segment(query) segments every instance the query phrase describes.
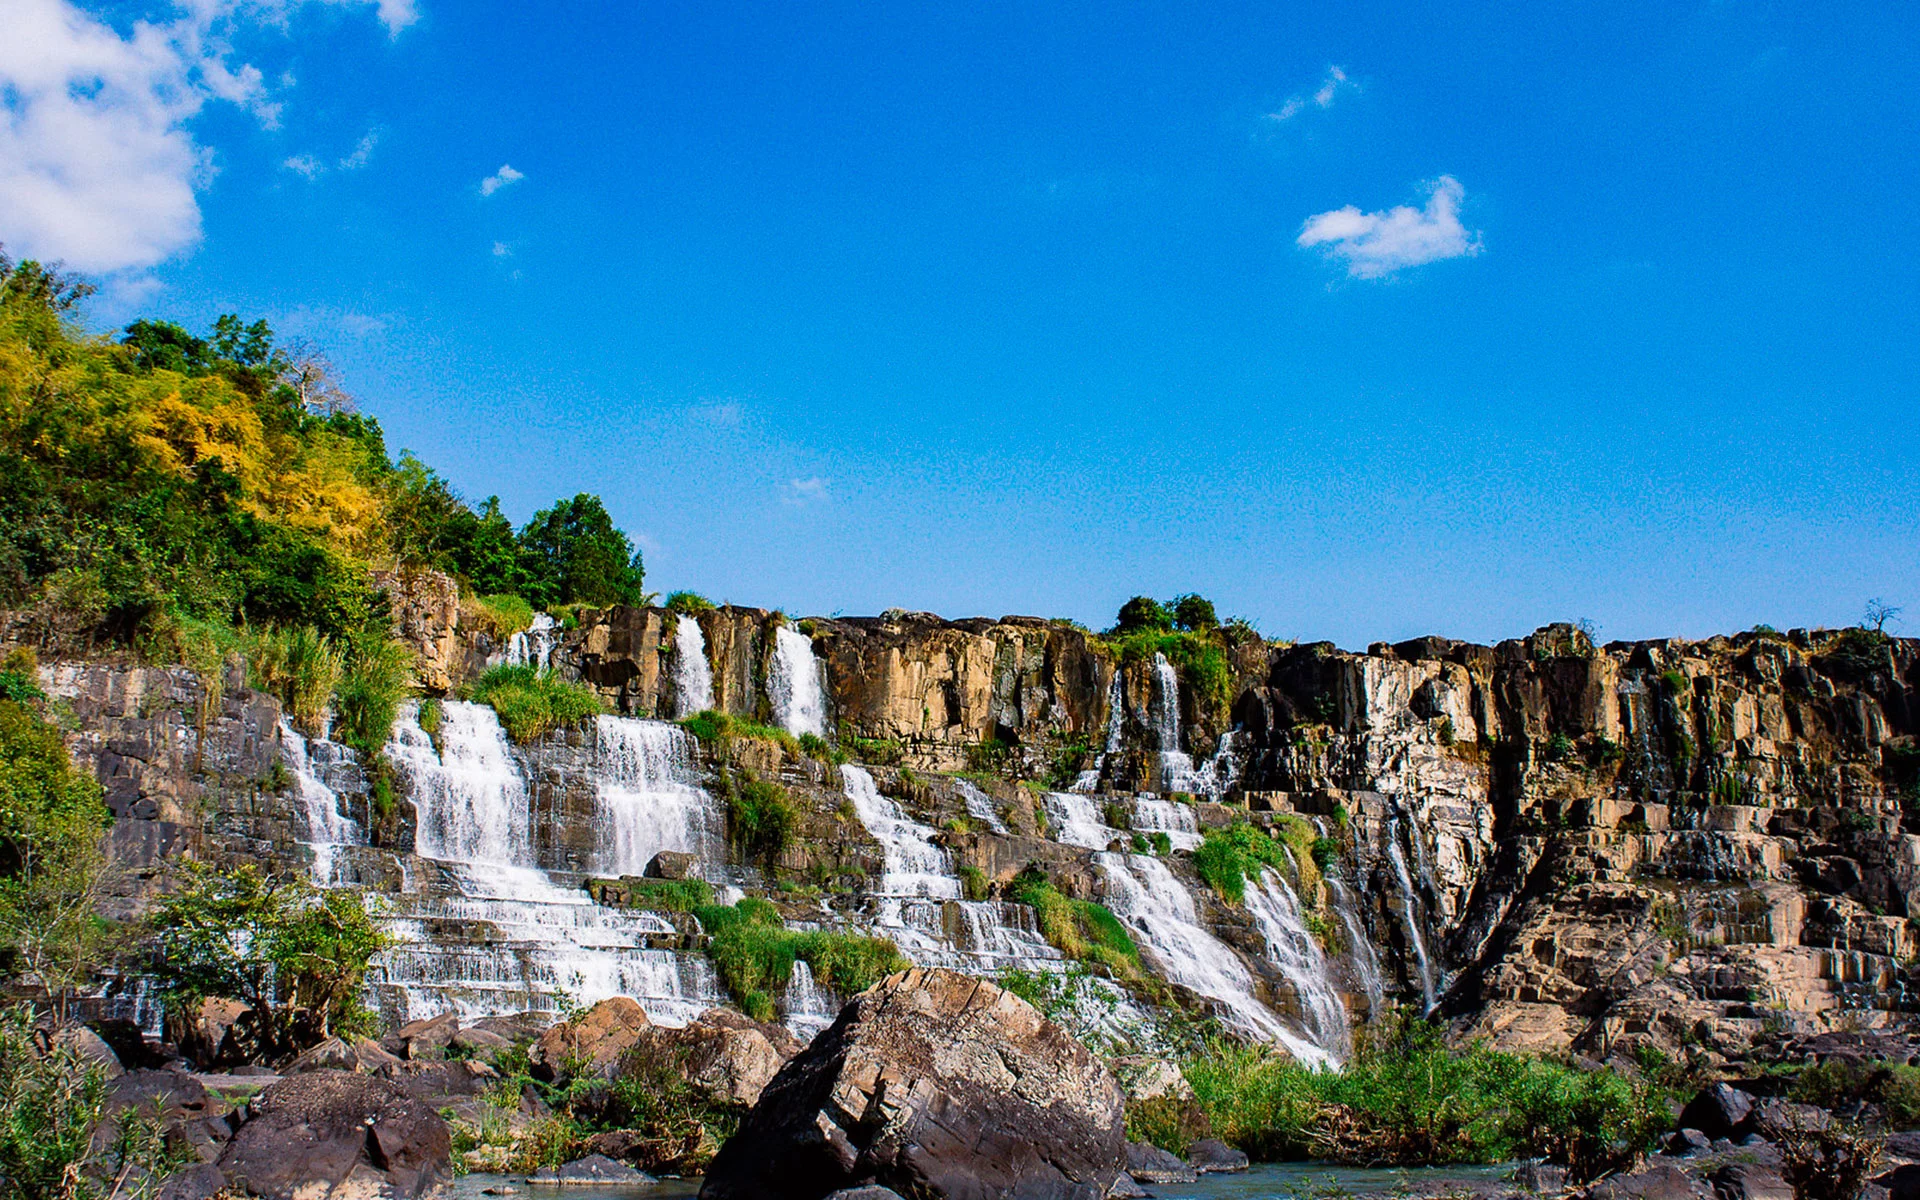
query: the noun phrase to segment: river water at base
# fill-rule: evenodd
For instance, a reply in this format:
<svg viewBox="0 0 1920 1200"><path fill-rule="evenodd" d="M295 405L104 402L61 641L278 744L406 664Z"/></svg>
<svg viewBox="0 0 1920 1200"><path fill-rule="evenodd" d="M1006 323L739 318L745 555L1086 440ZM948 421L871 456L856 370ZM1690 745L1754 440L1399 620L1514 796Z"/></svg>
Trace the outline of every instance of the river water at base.
<svg viewBox="0 0 1920 1200"><path fill-rule="evenodd" d="M1161 1200L1317 1200L1327 1197L1404 1197L1514 1190L1511 1184L1502 1184L1514 1165L1380 1169L1352 1168L1321 1162L1257 1164L1244 1174L1204 1176L1193 1184L1155 1184L1146 1189ZM697 1196L700 1179L665 1179L656 1184L632 1186L532 1186L521 1176L471 1174L453 1181L453 1200L485 1200L485 1189L509 1185L531 1200L655 1200L659 1198Z"/></svg>

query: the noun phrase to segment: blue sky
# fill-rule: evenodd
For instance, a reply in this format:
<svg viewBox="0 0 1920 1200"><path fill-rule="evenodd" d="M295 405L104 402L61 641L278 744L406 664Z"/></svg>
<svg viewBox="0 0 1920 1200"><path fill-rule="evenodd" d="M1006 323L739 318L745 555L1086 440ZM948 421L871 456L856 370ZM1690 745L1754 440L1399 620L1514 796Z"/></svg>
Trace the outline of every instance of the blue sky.
<svg viewBox="0 0 1920 1200"><path fill-rule="evenodd" d="M1126 596L1198 590L1272 634L1360 644L1433 632L1486 640L1583 617L1608 639L1853 622L1870 596L1906 606L1920 629L1920 12L1908 4L1115 5L515 5L427 0L195 0L187 6L0 0L0 19L28 36L0 39L0 236L14 252L66 258L105 279L97 323L157 312L198 326L234 309L325 347L363 408L476 501L495 492L518 521L557 495L594 490L646 550L649 586L807 612L1038 613L1104 624Z"/></svg>

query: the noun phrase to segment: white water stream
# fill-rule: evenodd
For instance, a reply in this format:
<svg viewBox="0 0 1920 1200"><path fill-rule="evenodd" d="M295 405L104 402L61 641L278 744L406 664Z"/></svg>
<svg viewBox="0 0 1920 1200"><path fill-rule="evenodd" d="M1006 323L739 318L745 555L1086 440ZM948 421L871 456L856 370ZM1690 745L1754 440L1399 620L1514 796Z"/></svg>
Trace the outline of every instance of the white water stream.
<svg viewBox="0 0 1920 1200"><path fill-rule="evenodd" d="M826 733L826 707L820 665L814 653L811 639L789 625L782 625L775 630L775 644L766 685L776 724L795 736L808 733L824 737Z"/></svg>
<svg viewBox="0 0 1920 1200"><path fill-rule="evenodd" d="M596 719L599 759L595 778L599 843L593 864L598 872L616 875L641 875L656 853L672 850L693 854L708 871L725 860L724 818L713 798L698 785L693 737L675 724L604 715Z"/></svg>
<svg viewBox="0 0 1920 1200"><path fill-rule="evenodd" d="M353 762L355 757L351 750L320 738L310 743L283 718L277 725L284 755L295 778L306 828L303 842L312 852L311 874L315 883L323 888L337 884L337 861L339 848L366 844L365 835L359 824L339 811L338 793L321 778L323 767L337 761Z"/></svg>
<svg viewBox="0 0 1920 1200"><path fill-rule="evenodd" d="M714 708L712 665L707 656L704 635L699 624L692 616L676 613L675 624L674 679L675 685L675 715L684 718Z"/></svg>

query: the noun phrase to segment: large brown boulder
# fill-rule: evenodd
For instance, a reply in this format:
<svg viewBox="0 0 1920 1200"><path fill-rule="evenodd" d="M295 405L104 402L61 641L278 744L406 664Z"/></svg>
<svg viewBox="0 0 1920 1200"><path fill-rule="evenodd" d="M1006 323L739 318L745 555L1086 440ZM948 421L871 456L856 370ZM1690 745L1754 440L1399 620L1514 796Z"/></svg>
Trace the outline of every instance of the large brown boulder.
<svg viewBox="0 0 1920 1200"><path fill-rule="evenodd" d="M529 1051L529 1065L536 1076L553 1082L581 1074L610 1074L627 1052L638 1043L651 1024L642 1006L629 997L614 997L599 1002L575 1020L551 1027L534 1042Z"/></svg>
<svg viewBox="0 0 1920 1200"><path fill-rule="evenodd" d="M652 1060L649 1065L681 1075L714 1103L752 1107L781 1068L803 1047L785 1027L761 1023L732 1010L711 1009L683 1028L654 1027L643 1032L640 1050ZM641 1065L629 1062L629 1068Z"/></svg>
<svg viewBox="0 0 1920 1200"><path fill-rule="evenodd" d="M950 970L914 968L889 977L852 1000L835 1023L779 1072L711 1166L701 1192L703 1200L815 1200L839 1189L875 1183L906 1195L973 1200L1018 1196L1025 1200L1100 1200L1124 1166L1123 1100L1119 1085L1091 1053L1020 998L986 982Z"/></svg>
<svg viewBox="0 0 1920 1200"><path fill-rule="evenodd" d="M232 1186L268 1200L293 1200L314 1195L386 1197L415 1200L449 1177L451 1145L448 1125L434 1110L388 1081L361 1074L331 1070L317 1070L286 1078L266 1089L249 1105L249 1113L218 1162Z"/></svg>

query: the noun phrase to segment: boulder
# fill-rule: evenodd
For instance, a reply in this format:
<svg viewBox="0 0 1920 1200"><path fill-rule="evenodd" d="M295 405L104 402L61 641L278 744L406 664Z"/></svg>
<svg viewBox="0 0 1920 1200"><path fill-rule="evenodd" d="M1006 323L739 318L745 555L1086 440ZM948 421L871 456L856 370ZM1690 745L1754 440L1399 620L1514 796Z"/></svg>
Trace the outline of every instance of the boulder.
<svg viewBox="0 0 1920 1200"><path fill-rule="evenodd" d="M72 1021L56 1030L47 1038L50 1048L70 1051L91 1064L100 1068L108 1079L118 1079L126 1070L121 1061L106 1041L86 1025Z"/></svg>
<svg viewBox="0 0 1920 1200"><path fill-rule="evenodd" d="M1721 1168L1712 1178L1718 1200L1795 1200L1794 1191L1776 1167L1747 1162L1732 1162Z"/></svg>
<svg viewBox="0 0 1920 1200"><path fill-rule="evenodd" d="M1192 1098L1192 1088L1176 1064L1162 1059L1133 1057L1114 1060L1113 1067L1129 1101L1140 1101L1166 1096L1181 1099Z"/></svg>
<svg viewBox="0 0 1920 1200"><path fill-rule="evenodd" d="M644 870L644 877L669 880L683 880L691 877L697 862L696 856L690 853L671 851L660 851L650 860Z"/></svg>
<svg viewBox="0 0 1920 1200"><path fill-rule="evenodd" d="M1107 1200L1151 1200L1152 1194L1143 1187L1127 1171L1122 1171L1108 1189Z"/></svg>
<svg viewBox="0 0 1920 1200"><path fill-rule="evenodd" d="M170 1036L179 1046L182 1054L204 1071L246 1062L252 1058L255 1050L250 1009L241 1001L209 996L192 1007L178 1022L179 1028ZM169 1018L170 1029L175 1022Z"/></svg>
<svg viewBox="0 0 1920 1200"><path fill-rule="evenodd" d="M1700 1130L1708 1139L1731 1137L1743 1125L1753 1108L1753 1098L1747 1093L1724 1083L1716 1083L1702 1090L1687 1104L1678 1121L1680 1128Z"/></svg>
<svg viewBox="0 0 1920 1200"><path fill-rule="evenodd" d="M511 1049L513 1043L508 1037L484 1028L462 1028L456 1032L450 1042L451 1046L478 1058L489 1058L498 1053Z"/></svg>
<svg viewBox="0 0 1920 1200"><path fill-rule="evenodd" d="M92 1133L92 1144L96 1152L108 1148L118 1136L127 1114L132 1113L154 1120L171 1147L190 1149L202 1163L217 1160L231 1131L221 1115L225 1107L212 1100L199 1079L179 1071L147 1069L125 1072L109 1085L104 1096L103 1118Z"/></svg>
<svg viewBox="0 0 1920 1200"><path fill-rule="evenodd" d="M1885 1190L1889 1200L1920 1200L1920 1164L1903 1164L1874 1177L1872 1182Z"/></svg>
<svg viewBox="0 0 1920 1200"><path fill-rule="evenodd" d="M1129 1141L1126 1146L1126 1173L1139 1183L1152 1184L1189 1183L1197 1180L1197 1174L1193 1167L1176 1155L1157 1146Z"/></svg>
<svg viewBox="0 0 1920 1200"><path fill-rule="evenodd" d="M283 1068L283 1074L289 1075L324 1069L375 1073L404 1061L368 1038L361 1038L351 1045L336 1037L330 1037L301 1054Z"/></svg>
<svg viewBox="0 0 1920 1200"><path fill-rule="evenodd" d="M638 1045L651 1061L644 1065L681 1073L713 1102L751 1107L778 1071L803 1047L785 1027L756 1022L742 1014L726 1009L711 1009L683 1028L651 1027L643 1030ZM633 1069L643 1064L627 1064L621 1069Z"/></svg>
<svg viewBox="0 0 1920 1200"><path fill-rule="evenodd" d="M839 1190L828 1195L824 1200L905 1200L899 1194L889 1188L872 1185Z"/></svg>
<svg viewBox="0 0 1920 1200"><path fill-rule="evenodd" d="M441 1108L449 1099L478 1096L499 1081L498 1071L481 1062L456 1060L424 1062L405 1061L381 1068L376 1074L393 1082L409 1095L431 1102L434 1108Z"/></svg>
<svg viewBox="0 0 1920 1200"><path fill-rule="evenodd" d="M1197 1174L1245 1172L1249 1167L1249 1160L1246 1154L1215 1139L1202 1139L1194 1143L1188 1148L1187 1161Z"/></svg>
<svg viewBox="0 0 1920 1200"><path fill-rule="evenodd" d="M140 1026L130 1019L112 1018L91 1022L90 1026L111 1049L121 1065L128 1070L158 1068L175 1057L163 1049L148 1043Z"/></svg>
<svg viewBox="0 0 1920 1200"><path fill-rule="evenodd" d="M1685 1157L1706 1153L1711 1149L1712 1141L1702 1130L1692 1128L1682 1128L1669 1135L1664 1152L1672 1156Z"/></svg>
<svg viewBox="0 0 1920 1200"><path fill-rule="evenodd" d="M552 1024L552 1015L534 1011L520 1013L481 1018L465 1029L484 1031L504 1038L511 1044L533 1041Z"/></svg>
<svg viewBox="0 0 1920 1200"><path fill-rule="evenodd" d="M203 1162L180 1170L164 1179L152 1196L152 1200L211 1200L226 1190L227 1182L219 1168L211 1163Z"/></svg>
<svg viewBox="0 0 1920 1200"><path fill-rule="evenodd" d="M266 1089L249 1104L249 1115L218 1162L233 1187L270 1200L306 1200L314 1194L374 1194L412 1200L427 1193L449 1177L451 1144L447 1123L426 1104L407 1095L391 1082L366 1075L330 1070L317 1070L286 1078Z"/></svg>
<svg viewBox="0 0 1920 1200"><path fill-rule="evenodd" d="M599 1002L574 1021L556 1025L539 1036L529 1051L529 1065L536 1076L549 1081L559 1081L582 1067L588 1073L608 1074L651 1025L642 1007L630 997L615 997Z"/></svg>
<svg viewBox="0 0 1920 1200"><path fill-rule="evenodd" d="M1590 1189L1586 1194L1589 1200L1712 1200L1713 1192L1702 1180L1680 1167L1669 1164L1660 1164L1641 1171L1612 1177Z"/></svg>
<svg viewBox="0 0 1920 1200"><path fill-rule="evenodd" d="M700 1195L707 1200L815 1200L843 1188L873 1183L924 1198L1018 1195L1029 1200L1100 1200L1124 1166L1123 1100L1118 1084L1091 1053L1022 999L990 983L949 970L916 968L892 975L851 1000L836 1021L778 1073L711 1165Z"/></svg>
<svg viewBox="0 0 1920 1200"><path fill-rule="evenodd" d="M1566 1190L1566 1168L1536 1160L1522 1163L1513 1171L1512 1180L1517 1188L1540 1195L1559 1195Z"/></svg>
<svg viewBox="0 0 1920 1200"><path fill-rule="evenodd" d="M1779 1141L1784 1135L1801 1130L1825 1129L1831 1122L1832 1118L1828 1111L1817 1106L1784 1100L1770 1099L1755 1106L1746 1123L1746 1130L1769 1141Z"/></svg>
<svg viewBox="0 0 1920 1200"><path fill-rule="evenodd" d="M652 1177L631 1167L599 1154L590 1154L555 1168L543 1168L529 1176L527 1182L536 1185L627 1185L650 1184L656 1182Z"/></svg>
<svg viewBox="0 0 1920 1200"><path fill-rule="evenodd" d="M396 1055L410 1060L436 1060L443 1057L446 1048L461 1030L455 1013L445 1013L433 1018L408 1023L396 1030L383 1041L383 1048Z"/></svg>

